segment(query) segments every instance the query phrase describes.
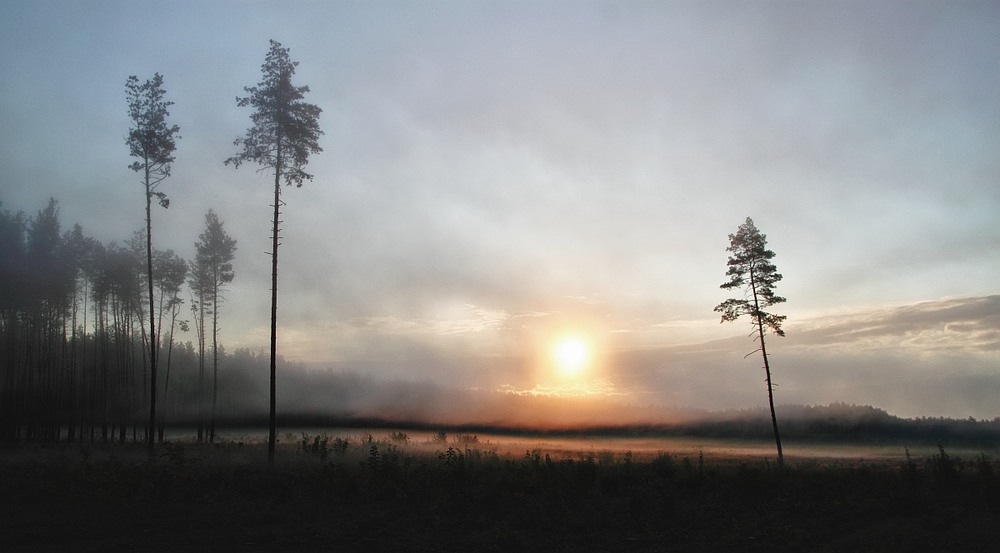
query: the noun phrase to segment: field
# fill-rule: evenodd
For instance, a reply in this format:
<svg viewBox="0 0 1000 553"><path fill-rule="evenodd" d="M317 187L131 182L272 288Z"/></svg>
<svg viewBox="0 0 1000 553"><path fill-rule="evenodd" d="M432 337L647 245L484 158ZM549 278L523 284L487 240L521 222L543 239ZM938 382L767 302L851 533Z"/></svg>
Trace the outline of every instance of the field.
<svg viewBox="0 0 1000 553"><path fill-rule="evenodd" d="M966 451L885 449L873 455L854 455L864 451L830 445L809 449L790 447L785 469L777 466L766 443L660 442L637 439L602 441L552 438L362 432L354 434L284 434L274 470L267 470L263 444L229 439L213 446L180 441L158 446L158 458L149 463L142 444L7 446L0 455L0 548L11 551L723 551L993 551L1000 532L1000 480L993 455Z"/></svg>

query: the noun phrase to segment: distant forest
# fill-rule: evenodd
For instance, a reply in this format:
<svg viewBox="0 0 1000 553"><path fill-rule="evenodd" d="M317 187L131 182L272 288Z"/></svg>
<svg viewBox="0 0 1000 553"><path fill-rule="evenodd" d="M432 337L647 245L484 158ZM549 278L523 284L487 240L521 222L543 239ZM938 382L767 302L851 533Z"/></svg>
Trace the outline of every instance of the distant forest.
<svg viewBox="0 0 1000 553"><path fill-rule="evenodd" d="M103 244L85 235L78 224L63 233L56 200L52 200L33 217L0 209L0 442L90 442L139 441L145 438L149 388L148 341L143 299L145 238L141 231L122 244ZM286 428L360 426L507 432L628 435L675 435L767 439L771 431L766 409L713 412L657 406L628 406L609 399L534 396L490 391L457 390L424 382L382 381L352 372L308 369L298 363L281 362L282 379L278 399L279 422ZM217 379L212 369L210 328L214 304L198 280L198 260L184 260L170 251L155 252L154 265L158 319L156 342L160 349L158 438L162 440L165 427L195 434L199 440L213 441L215 427L266 427L269 359L265 352L242 349L229 352L219 344ZM779 406L784 434L792 440L872 441L888 440L1000 444L1000 418L989 420L930 418L902 419L875 407L834 404L826 406Z"/></svg>

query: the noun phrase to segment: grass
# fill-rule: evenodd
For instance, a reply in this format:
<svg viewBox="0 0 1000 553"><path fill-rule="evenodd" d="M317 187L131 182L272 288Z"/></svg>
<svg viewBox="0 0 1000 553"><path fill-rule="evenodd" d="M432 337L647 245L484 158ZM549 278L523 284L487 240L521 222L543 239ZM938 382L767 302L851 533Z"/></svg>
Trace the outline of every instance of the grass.
<svg viewBox="0 0 1000 553"><path fill-rule="evenodd" d="M0 534L4 551L102 551L123 549L149 551L641 551L993 551L1000 522L1000 482L991 457L960 458L944 450L921 460L908 455L904 461L791 460L784 470L767 460L739 457L601 450L500 452L491 442L472 435L436 436L423 440L399 434L390 436L285 436L275 471L266 469L264 446L227 442L212 446L178 442L160 448L157 460L148 463L143 446L80 447L68 445L6 448L0 456Z"/></svg>

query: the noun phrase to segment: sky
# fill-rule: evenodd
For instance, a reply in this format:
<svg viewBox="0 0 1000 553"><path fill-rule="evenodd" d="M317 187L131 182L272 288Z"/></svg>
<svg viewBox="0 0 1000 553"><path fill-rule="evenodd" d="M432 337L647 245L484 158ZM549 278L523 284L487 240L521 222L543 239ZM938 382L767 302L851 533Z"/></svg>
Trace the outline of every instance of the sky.
<svg viewBox="0 0 1000 553"><path fill-rule="evenodd" d="M1000 9L994 2L586 1L258 2L4 1L0 5L0 198L4 209L34 214L55 197L64 230L76 223L101 242L124 241L145 224L143 189L128 164L125 81L160 73L181 135L171 176L161 187L172 203L153 212L153 245L192 259L206 210L213 209L239 244L219 337L227 349L268 347L272 179L252 166L223 166L250 124L250 110L235 103L257 81L270 38L283 44L299 64L294 83L311 87L306 100L321 107L322 149L305 168L315 176L301 188L286 188L279 262L279 354L312 367L356 372L381 378L529 394L607 396L626 403L719 409L763 406L768 400L747 319L722 325L713 307L723 301L728 238L750 216L776 255L786 337L769 339L778 403L841 402L876 405L900 416L1000 417L1000 34ZM588 353L577 373L561 371L551 352L565 336L576 336Z"/></svg>

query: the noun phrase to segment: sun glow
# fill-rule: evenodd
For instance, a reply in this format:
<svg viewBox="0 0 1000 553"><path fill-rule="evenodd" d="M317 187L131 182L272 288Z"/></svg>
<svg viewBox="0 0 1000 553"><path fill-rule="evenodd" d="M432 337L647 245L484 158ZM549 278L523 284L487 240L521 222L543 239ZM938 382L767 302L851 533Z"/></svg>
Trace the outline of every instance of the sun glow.
<svg viewBox="0 0 1000 553"><path fill-rule="evenodd" d="M567 376L577 376L581 374L590 362L591 356L590 348L586 341L579 337L575 336L568 336L560 339L556 342L552 350L553 357L556 365L562 375Z"/></svg>

